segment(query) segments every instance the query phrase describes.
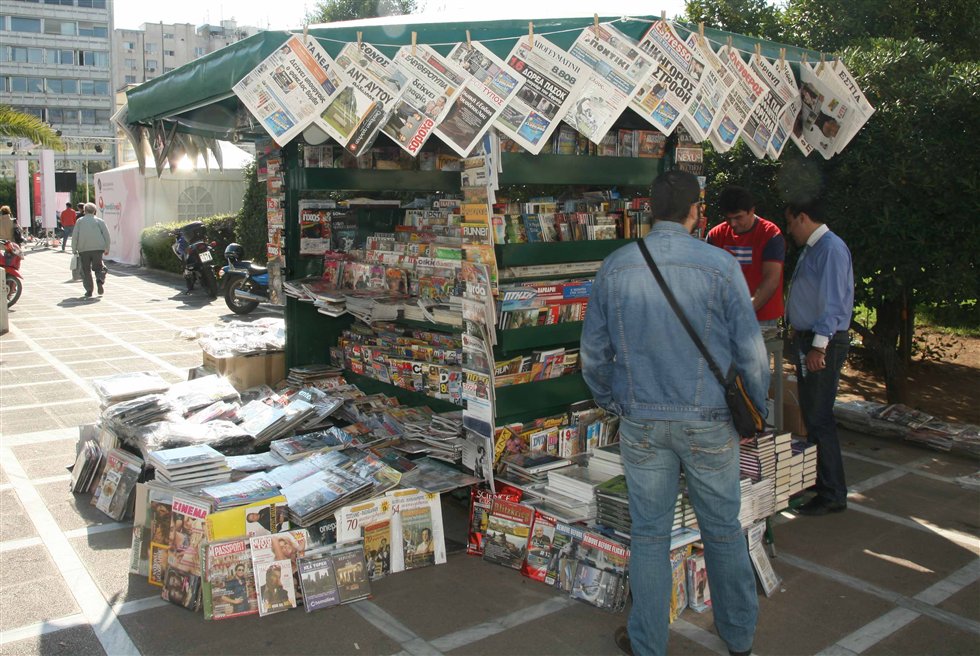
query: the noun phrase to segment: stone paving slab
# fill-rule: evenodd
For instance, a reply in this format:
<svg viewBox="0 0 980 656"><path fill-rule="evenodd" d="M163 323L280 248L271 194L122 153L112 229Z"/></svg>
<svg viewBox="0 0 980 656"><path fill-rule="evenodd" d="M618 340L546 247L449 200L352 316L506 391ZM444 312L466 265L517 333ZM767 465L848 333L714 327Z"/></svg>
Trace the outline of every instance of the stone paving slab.
<svg viewBox="0 0 980 656"><path fill-rule="evenodd" d="M0 558L0 632L15 628L78 613L79 609L69 589L43 546L35 546L4 552Z"/></svg>
<svg viewBox="0 0 980 656"><path fill-rule="evenodd" d="M34 656L39 654L45 656L102 656L106 653L92 628L87 625L69 628L3 645L2 652L5 656Z"/></svg>

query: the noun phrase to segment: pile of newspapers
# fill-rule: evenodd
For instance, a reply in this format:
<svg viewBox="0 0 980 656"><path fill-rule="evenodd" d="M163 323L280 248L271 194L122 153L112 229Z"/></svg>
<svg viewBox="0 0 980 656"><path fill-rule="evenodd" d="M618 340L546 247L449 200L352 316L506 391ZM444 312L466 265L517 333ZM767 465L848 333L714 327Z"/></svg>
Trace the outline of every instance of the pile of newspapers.
<svg viewBox="0 0 980 656"><path fill-rule="evenodd" d="M96 378L92 380L93 387L99 398L101 408L124 401L149 394L157 394L167 391L170 385L157 374L149 372L135 372Z"/></svg>
<svg viewBox="0 0 980 656"><path fill-rule="evenodd" d="M224 455L208 445L191 446L150 452L147 461L155 470L155 480L179 488L195 490L216 484L229 481L231 469L227 466Z"/></svg>

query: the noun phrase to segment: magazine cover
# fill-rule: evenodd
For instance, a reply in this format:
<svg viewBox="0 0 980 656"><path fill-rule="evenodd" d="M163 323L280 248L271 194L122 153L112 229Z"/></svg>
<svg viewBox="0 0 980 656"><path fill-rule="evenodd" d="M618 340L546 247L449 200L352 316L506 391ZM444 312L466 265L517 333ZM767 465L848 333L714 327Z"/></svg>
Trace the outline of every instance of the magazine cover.
<svg viewBox="0 0 980 656"><path fill-rule="evenodd" d="M199 577L201 573L200 552L201 543L205 541L206 526L205 525L210 506L200 499L175 495L173 500L168 557L168 569L195 575Z"/></svg>
<svg viewBox="0 0 980 656"><path fill-rule="evenodd" d="M382 578L391 571L391 541L390 520L386 519L363 527L364 541L365 563L369 578L373 581Z"/></svg>
<svg viewBox="0 0 980 656"><path fill-rule="evenodd" d="M577 565L579 547L585 535L585 530L560 521L556 523L545 581L547 584L555 586L567 592L571 591L573 577Z"/></svg>
<svg viewBox="0 0 980 656"><path fill-rule="evenodd" d="M340 604L340 597L335 572L335 568L332 556L326 552L321 553L312 553L305 557L298 559L298 565L305 609L308 612Z"/></svg>
<svg viewBox="0 0 980 656"><path fill-rule="evenodd" d="M288 559L279 561L259 562L254 563L254 573L257 589L257 599L259 615L263 616L292 609L297 605L292 568L292 564Z"/></svg>
<svg viewBox="0 0 980 656"><path fill-rule="evenodd" d="M244 537L248 538L280 532L289 528L288 515L288 507L284 496L279 495L268 499L242 506L233 507L226 510L210 513L206 520L209 540L213 541Z"/></svg>
<svg viewBox="0 0 980 656"><path fill-rule="evenodd" d="M286 610L280 588L287 590L294 608L297 601L297 582L298 576L295 564L297 559L305 554L308 537L306 530L296 529L275 534L249 538L253 566L254 584L260 598L258 603L260 615ZM262 602L262 587L267 585L271 596ZM265 580L272 564L278 564L278 571L268 574L270 581ZM278 582L271 581L278 576Z"/></svg>
<svg viewBox="0 0 980 656"><path fill-rule="evenodd" d="M527 554L521 569L523 575L538 581L544 581L546 577L548 566L551 556L556 523L555 519L536 511L528 545Z"/></svg>
<svg viewBox="0 0 980 656"><path fill-rule="evenodd" d="M176 605L193 610L197 610L200 590L200 576L177 570L171 567L167 571L163 588L161 594L162 598Z"/></svg>
<svg viewBox="0 0 980 656"><path fill-rule="evenodd" d="M484 545L484 560L520 570L526 554L530 530L533 519L533 508L499 499L495 499L492 504Z"/></svg>
<svg viewBox="0 0 980 656"><path fill-rule="evenodd" d="M393 537L391 571L395 572L435 564L444 564L446 560L446 551L440 495L411 488L386 492L392 504L392 512L391 533Z"/></svg>
<svg viewBox="0 0 980 656"><path fill-rule="evenodd" d="M148 582L153 585L158 586L163 586L164 578L168 567L167 562L169 547L165 544L150 543L149 548L149 559Z"/></svg>
<svg viewBox="0 0 980 656"><path fill-rule="evenodd" d="M256 614L258 609L251 557L248 541L243 538L206 544L205 550L205 574L202 593L205 619L221 619Z"/></svg>
<svg viewBox="0 0 980 656"><path fill-rule="evenodd" d="M364 565L364 553L362 545L358 544L353 546L339 545L332 554L337 584L341 603L349 603L370 596L370 584Z"/></svg>

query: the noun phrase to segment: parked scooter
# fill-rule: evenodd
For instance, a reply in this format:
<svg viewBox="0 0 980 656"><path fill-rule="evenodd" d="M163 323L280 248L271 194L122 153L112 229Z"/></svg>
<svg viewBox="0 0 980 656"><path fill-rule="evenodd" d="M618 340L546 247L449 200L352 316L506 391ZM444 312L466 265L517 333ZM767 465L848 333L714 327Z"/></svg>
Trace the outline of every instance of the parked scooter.
<svg viewBox="0 0 980 656"><path fill-rule="evenodd" d="M247 314L253 311L260 302L269 302L268 286L269 280L269 275L266 267L255 265L250 260L243 260L244 250L242 246L236 243L230 243L223 252L228 264L222 270L225 302L228 308L237 314Z"/></svg>
<svg viewBox="0 0 980 656"><path fill-rule="evenodd" d="M176 239L172 249L176 256L180 259L184 266L184 277L187 288L186 293L190 293L194 288L195 284L199 281L206 290L210 298L216 298L218 293L218 284L213 265L213 249L217 244L213 242L207 243L204 224L200 222L194 222L186 225L172 234Z"/></svg>
<svg viewBox="0 0 980 656"><path fill-rule="evenodd" d="M5 240L0 240L0 264L5 272L6 287L5 292L7 307L11 307L18 301L23 289L23 279L20 270L23 250L15 241Z"/></svg>

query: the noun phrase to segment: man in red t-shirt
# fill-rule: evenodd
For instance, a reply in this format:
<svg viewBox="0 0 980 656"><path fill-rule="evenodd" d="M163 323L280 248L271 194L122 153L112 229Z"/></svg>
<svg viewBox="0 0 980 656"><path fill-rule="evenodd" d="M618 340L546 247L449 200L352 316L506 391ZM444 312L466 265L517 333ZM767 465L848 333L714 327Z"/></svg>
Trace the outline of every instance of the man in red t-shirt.
<svg viewBox="0 0 980 656"><path fill-rule="evenodd" d="M729 186L720 193L719 204L726 221L712 228L708 234L708 242L731 253L740 264L751 294L758 321L762 327L775 326L778 319L784 314L783 295L783 268L785 256L785 240L779 228L773 223L755 215L755 202L750 192L743 187Z"/></svg>
<svg viewBox="0 0 980 656"><path fill-rule="evenodd" d="M65 210L61 211L60 218L61 224L63 231L61 250L65 252L65 246L71 239L73 229L77 219L77 215L70 202L67 202Z"/></svg>

